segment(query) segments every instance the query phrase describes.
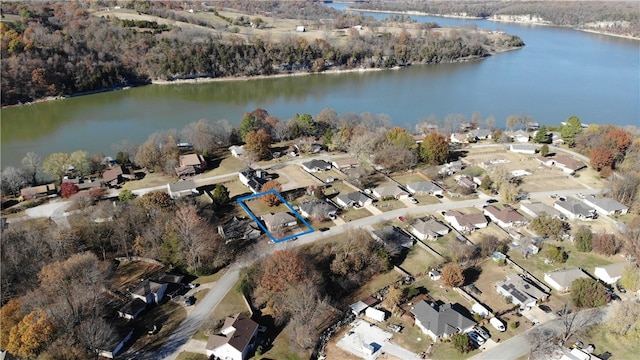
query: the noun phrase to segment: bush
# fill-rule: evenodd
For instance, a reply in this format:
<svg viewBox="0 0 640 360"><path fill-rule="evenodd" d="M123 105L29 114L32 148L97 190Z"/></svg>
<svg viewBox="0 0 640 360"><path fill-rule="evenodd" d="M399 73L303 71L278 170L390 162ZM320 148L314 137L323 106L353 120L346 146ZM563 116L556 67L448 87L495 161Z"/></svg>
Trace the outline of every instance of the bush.
<svg viewBox="0 0 640 360"><path fill-rule="evenodd" d="M519 322L517 321L515 322L511 322L509 326L510 326L511 329L515 329L519 326Z"/></svg>
<svg viewBox="0 0 640 360"><path fill-rule="evenodd" d="M609 296L603 284L591 278L581 278L573 281L570 288L571 296L574 305L578 308L590 308L603 306L607 304L609 300Z"/></svg>
<svg viewBox="0 0 640 360"><path fill-rule="evenodd" d="M461 353L466 353L472 350L472 346L469 337L466 333L458 333L454 335L452 339L454 347L457 350Z"/></svg>
<svg viewBox="0 0 640 360"><path fill-rule="evenodd" d="M557 263L562 263L566 262L568 258L568 254L564 251L562 247L550 246L552 247L547 247L544 253L546 257L553 261Z"/></svg>
<svg viewBox="0 0 640 360"><path fill-rule="evenodd" d="M614 255L619 251L619 246L618 242L616 238L613 234L603 233L599 233L594 235L591 242L593 250L598 253L604 255L609 256Z"/></svg>
<svg viewBox="0 0 640 360"><path fill-rule="evenodd" d="M448 263L443 267L442 274L442 280L444 284L449 287L458 287L464 284L465 278L462 268L458 264L454 263Z"/></svg>
<svg viewBox="0 0 640 360"><path fill-rule="evenodd" d="M577 229L574 238L575 244L578 251L583 252L591 252L592 248L592 239L593 235L590 229L586 226L582 226Z"/></svg>

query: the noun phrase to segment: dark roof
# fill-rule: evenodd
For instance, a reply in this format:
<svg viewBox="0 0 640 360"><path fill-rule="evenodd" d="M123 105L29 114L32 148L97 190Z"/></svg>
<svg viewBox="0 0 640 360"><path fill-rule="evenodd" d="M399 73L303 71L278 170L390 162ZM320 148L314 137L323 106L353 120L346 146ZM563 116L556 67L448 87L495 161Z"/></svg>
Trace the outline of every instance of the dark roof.
<svg viewBox="0 0 640 360"><path fill-rule="evenodd" d="M145 308L146 308L147 304L142 300L138 298L136 298L128 302L120 308L119 312L123 313L124 314L134 315L135 314L139 311Z"/></svg>
<svg viewBox="0 0 640 360"><path fill-rule="evenodd" d="M222 334L211 335L206 345L206 349L213 350L227 343L237 350L241 352L250 344L253 336L257 330L258 324L242 313L240 313L232 317L227 317L222 329Z"/></svg>
<svg viewBox="0 0 640 360"><path fill-rule="evenodd" d="M459 331L472 327L475 323L473 320L469 319L459 311L460 305L456 304L445 304L441 305L433 304L433 306L423 300L415 304L414 308L411 310L417 320L419 320L423 327L428 329L437 336L445 335L450 335Z"/></svg>
<svg viewBox="0 0 640 360"><path fill-rule="evenodd" d="M339 199L346 204L348 204L351 202L359 203L361 202L363 203L372 199L360 191L356 191L351 193L338 195L337 199Z"/></svg>
<svg viewBox="0 0 640 360"><path fill-rule="evenodd" d="M300 209L311 216L314 213L325 216L332 212L336 212L337 208L331 204L323 200L313 200L304 203L300 205Z"/></svg>
<svg viewBox="0 0 640 360"><path fill-rule="evenodd" d="M142 296L146 296L149 294L158 292L162 287L166 286L165 284L161 284L154 281L146 280L145 280L130 292L134 294Z"/></svg>
<svg viewBox="0 0 640 360"><path fill-rule="evenodd" d="M103 181L108 183L118 179L123 173L123 167L121 166L116 166L112 168L107 170L103 173Z"/></svg>
<svg viewBox="0 0 640 360"><path fill-rule="evenodd" d="M373 234L382 241L389 244L393 244L407 248L410 248L413 244L413 238L409 235L400 229L394 226L388 226L384 228L379 230L374 230Z"/></svg>
<svg viewBox="0 0 640 360"><path fill-rule="evenodd" d="M218 232L225 240L229 240L242 239L247 237L247 235L254 231L260 231L254 220L246 218L239 218L235 216L226 222L218 228Z"/></svg>
<svg viewBox="0 0 640 360"><path fill-rule="evenodd" d="M302 164L302 165L309 169L315 169L313 168L324 169L331 168L331 164L323 160L314 159L310 161Z"/></svg>

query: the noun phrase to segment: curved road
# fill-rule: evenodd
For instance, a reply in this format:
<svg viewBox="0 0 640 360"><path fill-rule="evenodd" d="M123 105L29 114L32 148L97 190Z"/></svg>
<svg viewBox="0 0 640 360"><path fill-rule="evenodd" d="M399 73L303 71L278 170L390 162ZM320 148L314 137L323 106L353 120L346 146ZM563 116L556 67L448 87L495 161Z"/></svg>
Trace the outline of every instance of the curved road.
<svg viewBox="0 0 640 360"><path fill-rule="evenodd" d="M241 268L250 264L258 258L266 256L278 250L300 246L340 234L352 229L361 228L381 222L398 218L399 216L412 215L422 215L427 212L431 212L477 206L481 206L486 203L486 196L480 195L485 198L425 205L411 208L403 208L349 222L342 225L337 225L324 232L315 232L301 237L295 241L286 241L266 247L259 253L252 254L253 259L249 259L234 263L224 275L214 284L212 288L202 300L195 305L196 307L178 327L167 340L167 341L151 359L175 359L182 347L195 333L210 313L233 286L238 279ZM535 199L543 199L555 194L566 196L573 195L580 192L584 194L598 194L601 189L581 189L574 189L531 193L530 198ZM522 350L521 344L518 349Z"/></svg>

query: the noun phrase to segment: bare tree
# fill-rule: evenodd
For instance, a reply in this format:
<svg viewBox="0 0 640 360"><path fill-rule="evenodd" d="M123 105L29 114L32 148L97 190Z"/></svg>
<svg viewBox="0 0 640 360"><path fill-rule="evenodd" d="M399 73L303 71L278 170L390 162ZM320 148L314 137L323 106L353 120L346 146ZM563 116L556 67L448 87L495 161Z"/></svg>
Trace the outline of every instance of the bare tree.
<svg viewBox="0 0 640 360"><path fill-rule="evenodd" d="M551 357L556 346L553 341L557 334L555 330L544 326L535 328L528 333L527 334L527 340L531 347L529 354L528 359L547 359Z"/></svg>
<svg viewBox="0 0 640 360"><path fill-rule="evenodd" d="M22 160L22 165L26 175L29 177L30 184L33 185L37 184L37 176L38 172L41 168L42 164L42 159L39 155L34 152L28 152Z"/></svg>
<svg viewBox="0 0 640 360"><path fill-rule="evenodd" d="M16 196L20 193L20 189L24 187L28 182L27 175L20 169L13 167L6 167L0 174L0 186L4 192L10 193Z"/></svg>

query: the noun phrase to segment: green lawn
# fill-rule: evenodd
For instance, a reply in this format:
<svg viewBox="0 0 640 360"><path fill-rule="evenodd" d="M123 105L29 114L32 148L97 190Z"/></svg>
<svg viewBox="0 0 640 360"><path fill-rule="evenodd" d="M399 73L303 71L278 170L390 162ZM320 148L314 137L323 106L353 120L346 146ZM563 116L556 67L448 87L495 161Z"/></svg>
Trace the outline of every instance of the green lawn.
<svg viewBox="0 0 640 360"><path fill-rule="evenodd" d="M576 337L576 340L580 340L585 344L594 344L596 347L595 354L601 354L605 352L610 352L613 359L632 359L637 357L640 352L640 343L636 343L634 344L629 341L624 343L617 339L608 332L606 327L601 325L596 325Z"/></svg>
<svg viewBox="0 0 640 360"><path fill-rule="evenodd" d="M224 273L224 272L225 271L221 270L211 275L201 276L199 277L193 281L191 282L193 283L202 284L214 282L218 280Z"/></svg>
<svg viewBox="0 0 640 360"><path fill-rule="evenodd" d="M372 215L367 209L363 208L355 209L356 208L351 208L348 210L340 214L340 217L346 222L352 221L367 217Z"/></svg>
<svg viewBox="0 0 640 360"><path fill-rule="evenodd" d="M386 286L394 283L403 278L397 271L391 270L388 272L374 276L370 281L360 287L354 294L351 302L357 301L367 297Z"/></svg>
<svg viewBox="0 0 640 360"><path fill-rule="evenodd" d="M177 357L175 358L178 360L208 360L208 358L205 354L201 354L197 353L182 351L184 352L179 353Z"/></svg>
<svg viewBox="0 0 640 360"><path fill-rule="evenodd" d="M388 212L394 210L400 209L405 207L404 203L398 200L390 200L388 201L379 201L374 203L375 208L376 207L380 210L384 212Z"/></svg>
<svg viewBox="0 0 640 360"><path fill-rule="evenodd" d="M422 176L417 173L408 173L410 174L398 175L392 176L393 179L397 181L401 184L405 186L410 183L426 181L428 181L427 178Z"/></svg>
<svg viewBox="0 0 640 360"><path fill-rule="evenodd" d="M403 263L399 266L413 275L427 272L437 264L438 260L421 247L416 245L412 247Z"/></svg>

